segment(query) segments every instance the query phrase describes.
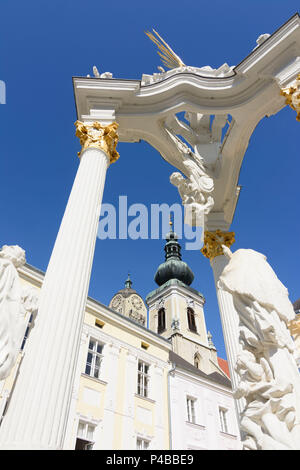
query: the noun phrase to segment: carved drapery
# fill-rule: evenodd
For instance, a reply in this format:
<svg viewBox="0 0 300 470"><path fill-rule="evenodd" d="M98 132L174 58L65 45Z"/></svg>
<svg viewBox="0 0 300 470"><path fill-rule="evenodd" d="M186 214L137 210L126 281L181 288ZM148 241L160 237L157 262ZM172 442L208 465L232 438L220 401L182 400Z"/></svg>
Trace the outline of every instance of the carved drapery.
<svg viewBox="0 0 300 470"><path fill-rule="evenodd" d="M275 450L286 449L299 449L300 427L299 421L300 413L300 378L294 355L295 346L289 332L288 325L294 318L295 314L288 296L288 291L278 278L266 260L264 255L253 250L240 249L232 254L228 248L224 247L224 251L229 260L220 277L218 283L219 287L232 295L234 307L239 317L239 341L241 348L236 361L235 369L239 377L239 382L235 392L235 398L239 399L244 398L245 405L241 415L241 429L245 434L243 440L244 448L249 449Z"/></svg>

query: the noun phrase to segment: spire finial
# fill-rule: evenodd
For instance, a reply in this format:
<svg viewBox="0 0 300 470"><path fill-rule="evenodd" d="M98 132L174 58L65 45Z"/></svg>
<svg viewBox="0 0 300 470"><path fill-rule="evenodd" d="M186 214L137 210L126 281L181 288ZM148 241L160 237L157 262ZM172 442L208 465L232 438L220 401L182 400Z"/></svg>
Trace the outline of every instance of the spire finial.
<svg viewBox="0 0 300 470"><path fill-rule="evenodd" d="M127 288L131 288L132 284L132 282L130 278L130 274L128 271L128 277L126 281L125 282L125 287Z"/></svg>
<svg viewBox="0 0 300 470"><path fill-rule="evenodd" d="M208 344L210 348L215 348L215 347L212 340L212 333L211 335L210 331L208 331L207 336L208 340Z"/></svg>

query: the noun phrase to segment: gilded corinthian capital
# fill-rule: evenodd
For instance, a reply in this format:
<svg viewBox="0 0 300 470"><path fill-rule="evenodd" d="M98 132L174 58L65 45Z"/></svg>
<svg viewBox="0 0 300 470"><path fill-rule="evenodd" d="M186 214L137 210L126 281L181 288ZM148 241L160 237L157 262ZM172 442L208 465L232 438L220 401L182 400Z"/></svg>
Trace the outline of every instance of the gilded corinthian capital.
<svg viewBox="0 0 300 470"><path fill-rule="evenodd" d="M217 256L223 255L223 251L222 244L229 248L235 241L235 232L224 232L220 230L217 230L214 232L205 231L204 238L204 243L203 247L201 251L203 255L211 260Z"/></svg>
<svg viewBox="0 0 300 470"><path fill-rule="evenodd" d="M78 156L80 156L83 150L91 147L100 149L104 151L108 156L111 163L115 162L119 157L119 153L115 150L118 142L118 136L117 132L118 124L115 122L105 126L100 123L96 121L89 123L84 124L83 122L77 120L75 123L76 129L75 135L80 139L80 143L82 147L81 152L78 152Z"/></svg>
<svg viewBox="0 0 300 470"><path fill-rule="evenodd" d="M300 73L295 81L295 85L287 88L282 89L280 93L281 95L285 96L286 100L286 104L290 106L291 108L297 112L297 115L296 120L300 121Z"/></svg>

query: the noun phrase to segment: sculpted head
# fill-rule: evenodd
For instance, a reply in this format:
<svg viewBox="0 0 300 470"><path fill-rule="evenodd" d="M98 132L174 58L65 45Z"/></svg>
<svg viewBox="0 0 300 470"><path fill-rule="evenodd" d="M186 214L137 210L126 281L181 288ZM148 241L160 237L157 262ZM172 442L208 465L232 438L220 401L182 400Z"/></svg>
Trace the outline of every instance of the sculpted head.
<svg viewBox="0 0 300 470"><path fill-rule="evenodd" d="M26 263L25 252L22 248L17 245L12 246L4 245L1 250L0 253L0 259L5 259L11 261L16 268L23 266Z"/></svg>
<svg viewBox="0 0 300 470"><path fill-rule="evenodd" d="M184 178L181 173L177 172L175 172L171 174L170 179L171 184L172 184L177 187L178 187L180 183L184 180Z"/></svg>

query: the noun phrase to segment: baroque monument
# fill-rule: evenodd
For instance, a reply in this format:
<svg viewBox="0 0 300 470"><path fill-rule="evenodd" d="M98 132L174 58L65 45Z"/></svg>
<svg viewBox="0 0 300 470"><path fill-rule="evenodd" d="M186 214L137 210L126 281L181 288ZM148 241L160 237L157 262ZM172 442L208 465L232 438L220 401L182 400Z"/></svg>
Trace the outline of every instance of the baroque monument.
<svg viewBox="0 0 300 470"><path fill-rule="evenodd" d="M256 126L264 117L276 114L287 105L300 116L300 64L298 54L300 47L300 19L297 13L272 34L260 34L253 49L237 66L222 65L218 68L187 66L155 30L147 35L157 46L165 68L158 66L159 73L141 75L141 80L125 80L116 78L109 72L100 73L94 65L94 76L74 77L73 82L77 113L76 134L81 146L78 169L45 276L35 275L42 286L39 298L38 314L0 427L0 449L68 449L73 424L69 416L75 416L75 397L81 393L93 405L107 389L110 397L106 417L122 401L112 385L98 376L102 359L105 321L101 319L97 303L87 298L104 187L111 163L118 163L117 141L134 143L145 139L176 171L171 173L170 182L177 189L185 209L185 223L203 228L204 245L201 253L209 259L213 272L242 441L244 449L299 449L300 399L300 379L295 357L295 347L288 325L296 318L288 293L262 254L249 249L229 251L236 237L230 229L240 192L239 173L250 138ZM155 401L165 404L167 393L162 396L161 379L170 373L161 365L171 361L174 365L170 380L177 380L175 364L195 375L201 361L206 364L203 379L214 382L229 400L227 379L219 368L214 346L203 321L203 296L191 289L192 275L182 261L176 235L172 231L167 235L166 254L175 261L170 272L168 258L157 271L158 290L148 296L149 307L153 308L152 327L161 329L147 340L145 306L131 286L130 278L112 300L109 309L103 312L128 329L133 325L140 332L139 341L142 357L136 358L132 348L127 349L128 377L135 377L135 362L138 368L138 401L149 393L149 348L160 345L161 356L152 364ZM3 247L0 253L0 379L11 372L26 329L25 312L36 313L36 300L22 291L17 268L24 269L25 255L19 247ZM93 374L99 388L91 392L80 388L76 366L83 357L83 351L87 352L85 375ZM120 353L125 364L122 340L107 347L106 371L113 370L114 358ZM179 307L168 316L163 314L169 293L174 305L184 296L188 322ZM80 423L80 440L92 441L87 438L100 423L92 420ZM148 422L153 403L139 407L140 419ZM194 425L195 403L192 396L187 396L188 417ZM229 435L223 406L219 406L222 434ZM137 438L140 448L148 447L145 426ZM136 407L133 403L125 408L129 423ZM201 341L191 339L197 325L202 334ZM174 389L173 402L178 400L177 385ZM162 429L161 414L155 427ZM134 394L130 381L126 389ZM97 318L91 321L91 311ZM183 350L185 357L176 354ZM168 250L171 244L175 253ZM167 318L173 321L168 327ZM191 343L194 349L190 357Z"/></svg>

